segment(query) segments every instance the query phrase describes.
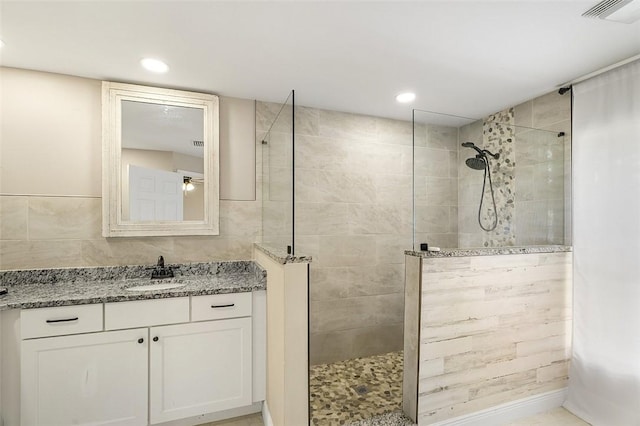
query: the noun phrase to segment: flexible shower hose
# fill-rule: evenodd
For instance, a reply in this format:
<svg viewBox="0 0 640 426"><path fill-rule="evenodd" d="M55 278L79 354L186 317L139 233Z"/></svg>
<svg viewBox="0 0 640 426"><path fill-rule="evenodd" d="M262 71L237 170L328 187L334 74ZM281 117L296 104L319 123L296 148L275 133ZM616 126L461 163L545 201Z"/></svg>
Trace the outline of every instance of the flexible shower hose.
<svg viewBox="0 0 640 426"><path fill-rule="evenodd" d="M479 225L483 230L488 232L494 230L497 226L498 221L497 216L497 211L495 199L494 195L494 191L491 178L491 173L489 167L489 163L488 159L485 159L485 164L483 184L478 212L478 221ZM481 218L481 214L484 196L487 178L487 176L490 184L490 189L493 206L494 218L493 222L491 226L487 228L483 225Z"/></svg>

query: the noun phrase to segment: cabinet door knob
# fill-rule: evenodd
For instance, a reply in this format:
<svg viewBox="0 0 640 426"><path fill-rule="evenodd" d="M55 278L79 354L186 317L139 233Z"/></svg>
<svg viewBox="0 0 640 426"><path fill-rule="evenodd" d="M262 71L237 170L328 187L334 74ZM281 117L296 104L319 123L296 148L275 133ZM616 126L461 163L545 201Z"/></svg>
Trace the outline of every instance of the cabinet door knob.
<svg viewBox="0 0 640 426"><path fill-rule="evenodd" d="M141 344L145 341L144 340L143 338L139 338L138 341L139 344Z"/></svg>
<svg viewBox="0 0 640 426"><path fill-rule="evenodd" d="M154 338L153 336L153 341L156 342L160 339L156 336Z"/></svg>

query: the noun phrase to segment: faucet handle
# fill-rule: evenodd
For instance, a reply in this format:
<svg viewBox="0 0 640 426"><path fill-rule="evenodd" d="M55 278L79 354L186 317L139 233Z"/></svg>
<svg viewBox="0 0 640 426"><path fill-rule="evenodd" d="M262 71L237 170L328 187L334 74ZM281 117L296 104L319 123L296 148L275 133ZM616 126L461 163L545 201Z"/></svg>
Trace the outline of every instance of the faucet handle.
<svg viewBox="0 0 640 426"><path fill-rule="evenodd" d="M164 260L163 256L159 256L157 262L157 266L161 268L164 268Z"/></svg>

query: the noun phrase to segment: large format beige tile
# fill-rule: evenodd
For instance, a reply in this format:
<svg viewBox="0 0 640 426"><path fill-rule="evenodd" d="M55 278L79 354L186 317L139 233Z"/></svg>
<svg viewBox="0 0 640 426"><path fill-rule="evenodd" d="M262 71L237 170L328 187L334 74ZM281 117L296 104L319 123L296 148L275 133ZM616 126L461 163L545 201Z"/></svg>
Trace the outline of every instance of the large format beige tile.
<svg viewBox="0 0 640 426"><path fill-rule="evenodd" d="M350 236L344 235L338 236L320 236L319 241L319 250L318 261L325 266L353 266L376 265L376 258L370 249L376 245L376 239L375 235L354 235Z"/></svg>
<svg viewBox="0 0 640 426"><path fill-rule="evenodd" d="M0 240L27 240L28 236L28 198L19 196L0 196Z"/></svg>
<svg viewBox="0 0 640 426"><path fill-rule="evenodd" d="M72 267L79 267L86 266L83 259L82 240L41 240L39 241L0 241L0 269L32 269L49 268Z"/></svg>
<svg viewBox="0 0 640 426"><path fill-rule="evenodd" d="M29 197L29 204L28 222L29 230L29 240L70 239L86 239L99 238L101 234L102 204L100 198L52 197Z"/></svg>
<svg viewBox="0 0 640 426"><path fill-rule="evenodd" d="M402 323L404 301L402 293L382 295L367 296L310 302L310 331L314 333L335 331L398 323Z"/></svg>
<svg viewBox="0 0 640 426"><path fill-rule="evenodd" d="M349 229L348 218L348 211L349 205L345 203L315 203L301 202L295 204L296 212L296 236L319 235L340 235L347 234Z"/></svg>
<svg viewBox="0 0 640 426"><path fill-rule="evenodd" d="M403 342L403 323L375 326L369 326L353 329L328 332L310 333L310 365L327 363L376 354L386 353L401 350Z"/></svg>
<svg viewBox="0 0 640 426"><path fill-rule="evenodd" d="M543 128L552 124L567 120L570 120L571 110L571 97L567 95L560 95L555 91L532 100L532 110L533 126L535 128Z"/></svg>
<svg viewBox="0 0 640 426"><path fill-rule="evenodd" d="M337 299L388 294L397 294L403 290L403 265L382 264L374 266L322 267L316 266L312 263L310 269L310 301L328 301Z"/></svg>
<svg viewBox="0 0 640 426"><path fill-rule="evenodd" d="M322 136L354 140L375 140L377 137L376 117L353 114L324 110L319 110L319 134Z"/></svg>

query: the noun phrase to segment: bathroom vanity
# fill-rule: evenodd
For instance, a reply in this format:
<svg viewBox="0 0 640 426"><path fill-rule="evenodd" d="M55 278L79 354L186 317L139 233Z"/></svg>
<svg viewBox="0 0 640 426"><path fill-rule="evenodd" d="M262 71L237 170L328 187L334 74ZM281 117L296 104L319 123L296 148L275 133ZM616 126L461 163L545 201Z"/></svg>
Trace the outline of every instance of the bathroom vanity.
<svg viewBox="0 0 640 426"><path fill-rule="evenodd" d="M8 286L10 292L0 299L0 331L2 420L4 425L120 424L125 425L169 424L195 424L259 411L265 398L266 374L266 272L253 262L219 262L202 264L181 265L175 278L164 280L150 280L148 271L141 267L94 268L0 272L3 284Z"/></svg>

